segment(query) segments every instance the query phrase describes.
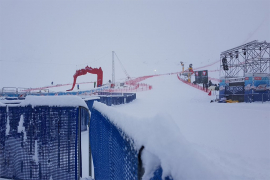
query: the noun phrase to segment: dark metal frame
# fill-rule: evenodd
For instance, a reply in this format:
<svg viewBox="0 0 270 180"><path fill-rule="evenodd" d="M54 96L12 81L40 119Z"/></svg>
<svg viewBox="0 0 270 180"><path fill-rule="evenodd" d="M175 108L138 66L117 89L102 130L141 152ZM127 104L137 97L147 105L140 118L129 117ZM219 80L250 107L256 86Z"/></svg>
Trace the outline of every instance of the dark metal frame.
<svg viewBox="0 0 270 180"><path fill-rule="evenodd" d="M231 78L245 77L245 74L250 73L270 73L270 44L265 41L261 42L259 42L256 40L242 45L223 52L220 55L220 77ZM223 70L223 65L221 60L226 57L229 70Z"/></svg>

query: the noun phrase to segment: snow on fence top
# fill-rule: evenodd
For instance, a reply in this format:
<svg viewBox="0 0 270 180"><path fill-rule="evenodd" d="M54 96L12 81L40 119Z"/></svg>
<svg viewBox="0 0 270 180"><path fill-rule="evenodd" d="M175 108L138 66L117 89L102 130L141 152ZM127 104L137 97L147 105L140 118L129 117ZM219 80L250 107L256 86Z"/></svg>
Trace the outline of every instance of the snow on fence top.
<svg viewBox="0 0 270 180"><path fill-rule="evenodd" d="M195 150L194 146L186 140L184 136L181 134L180 130L169 114L161 113L151 118L141 118L129 116L118 112L113 108L95 101L93 107L107 117L113 123L134 140L135 147L138 151L143 146L145 147L142 154L142 158L145 172L143 179L150 179L157 168L161 166L163 170L162 178L164 178L171 175L173 179L201 179L203 178L208 180L215 179L226 179L226 176L220 168L201 154Z"/></svg>
<svg viewBox="0 0 270 180"><path fill-rule="evenodd" d="M21 106L25 106L29 105L36 106L55 106L59 107L74 106L81 106L87 108L88 108L85 102L81 97L75 96L27 96L24 101L20 103Z"/></svg>
<svg viewBox="0 0 270 180"><path fill-rule="evenodd" d="M83 98L84 101L91 100L96 100L101 98L97 96L89 96L91 97Z"/></svg>

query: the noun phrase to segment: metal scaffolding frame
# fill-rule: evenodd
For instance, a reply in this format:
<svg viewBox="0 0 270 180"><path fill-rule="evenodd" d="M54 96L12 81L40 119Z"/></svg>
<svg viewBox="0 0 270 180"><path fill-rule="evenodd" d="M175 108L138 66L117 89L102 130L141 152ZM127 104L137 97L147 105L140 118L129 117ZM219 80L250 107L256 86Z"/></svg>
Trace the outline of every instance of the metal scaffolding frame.
<svg viewBox="0 0 270 180"><path fill-rule="evenodd" d="M259 42L256 40L242 45L223 52L220 55L220 77L224 77L225 79L230 78L237 78L244 77L248 73L265 73L270 74L270 44L265 41L261 42ZM223 67L222 59L223 59L226 58L228 67L228 70L224 70Z"/></svg>

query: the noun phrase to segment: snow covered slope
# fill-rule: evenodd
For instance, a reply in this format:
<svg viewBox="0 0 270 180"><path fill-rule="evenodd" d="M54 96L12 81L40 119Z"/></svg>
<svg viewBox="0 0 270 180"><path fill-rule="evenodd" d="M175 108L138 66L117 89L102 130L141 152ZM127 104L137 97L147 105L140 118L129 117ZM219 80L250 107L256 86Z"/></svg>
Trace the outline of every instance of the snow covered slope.
<svg viewBox="0 0 270 180"><path fill-rule="evenodd" d="M191 149L194 157L189 154L183 154L183 156L189 156L181 167L171 167L171 171L185 172L182 177L188 179L192 178L209 179L208 174L200 171L208 171L217 179L270 179L270 103L250 103L229 104L209 103L214 97L210 97L205 93L187 85L178 80L176 75L169 75L150 78L142 82L153 85L153 90L144 92L137 93L137 99L131 103L111 107L121 115L130 117L134 120L138 119L141 124L143 119L152 119L161 113L163 117L167 117L174 121L173 125L176 126L173 131L177 128L179 132L185 139L185 144L189 147L182 147L185 149ZM190 165L197 162L208 166L201 168L198 165L194 170ZM159 147L156 141L157 148L166 149L169 154L171 148L180 148L175 145L171 147ZM210 171L215 169L222 172L216 173ZM173 153L165 156L176 156ZM157 117L157 123L162 122ZM169 132L163 132L164 136ZM195 172L198 176L193 176ZM185 168L190 166L190 169Z"/></svg>

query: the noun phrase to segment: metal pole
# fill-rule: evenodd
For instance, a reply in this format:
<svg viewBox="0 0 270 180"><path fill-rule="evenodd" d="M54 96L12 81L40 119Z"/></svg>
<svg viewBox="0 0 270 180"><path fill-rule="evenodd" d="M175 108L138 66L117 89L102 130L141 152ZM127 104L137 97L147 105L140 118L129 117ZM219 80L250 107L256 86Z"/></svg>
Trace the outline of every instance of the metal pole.
<svg viewBox="0 0 270 180"><path fill-rule="evenodd" d="M112 84L115 85L115 73L114 60L114 51L112 51Z"/></svg>

